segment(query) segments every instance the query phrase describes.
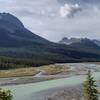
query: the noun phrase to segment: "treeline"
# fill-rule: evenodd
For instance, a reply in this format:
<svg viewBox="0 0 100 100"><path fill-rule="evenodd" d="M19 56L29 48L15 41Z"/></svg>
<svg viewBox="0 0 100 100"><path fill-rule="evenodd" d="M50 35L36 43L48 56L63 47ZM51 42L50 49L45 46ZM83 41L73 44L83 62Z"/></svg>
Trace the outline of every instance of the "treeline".
<svg viewBox="0 0 100 100"><path fill-rule="evenodd" d="M44 65L52 64L57 63L67 63L65 62L69 63L82 62L88 61L86 62L92 61L92 60L86 59L88 60L74 60L72 59L68 60L70 59L66 60L66 58L64 59L65 58L61 56L60 58L56 56L50 56L52 57L48 56L44 57L40 58L42 57L34 58L29 59L31 58L20 58L8 57L0 56L0 70L5 70L17 68L21 68L34 67L38 67ZM96 60L94 58L93 61L98 61L100 60ZM61 59L62 57L62 61Z"/></svg>
<svg viewBox="0 0 100 100"><path fill-rule="evenodd" d="M67 63L84 62L89 62L89 61L91 62L100 61L100 52L96 52L97 51L99 50L92 50L95 51L95 52L90 52L90 50L89 50L84 52L84 50L76 49L75 47L75 51L72 47L68 47L60 45L54 45L52 46L47 46L43 48L44 47L38 46L39 47L34 46L33 48L0 48L0 69L11 69L16 68L31 67L35 67L45 65L57 63Z"/></svg>
<svg viewBox="0 0 100 100"><path fill-rule="evenodd" d="M40 59L32 59L20 58L6 57L0 57L0 69L4 70L9 69L19 68L30 67L35 67L47 64L50 64L51 62L47 60L42 59L44 60Z"/></svg>

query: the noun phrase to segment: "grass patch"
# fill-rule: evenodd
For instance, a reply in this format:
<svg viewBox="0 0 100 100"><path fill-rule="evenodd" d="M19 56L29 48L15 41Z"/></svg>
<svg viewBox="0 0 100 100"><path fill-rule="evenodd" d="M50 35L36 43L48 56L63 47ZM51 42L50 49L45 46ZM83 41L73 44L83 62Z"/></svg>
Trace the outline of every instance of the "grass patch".
<svg viewBox="0 0 100 100"><path fill-rule="evenodd" d="M33 76L39 73L40 72L45 72L42 74L47 75L54 75L62 73L68 73L70 71L70 67L66 65L53 64L51 65L47 65L39 67L34 67L24 68L20 68L5 70L0 70L0 77L18 77L29 76Z"/></svg>
<svg viewBox="0 0 100 100"><path fill-rule="evenodd" d="M43 66L42 70L43 70L47 73L45 74L51 75L55 75L60 73L69 71L69 67L67 66L54 64L54 65Z"/></svg>
<svg viewBox="0 0 100 100"><path fill-rule="evenodd" d="M39 72L36 68L16 68L18 69L5 70L0 70L0 77L14 77L27 76L33 76Z"/></svg>

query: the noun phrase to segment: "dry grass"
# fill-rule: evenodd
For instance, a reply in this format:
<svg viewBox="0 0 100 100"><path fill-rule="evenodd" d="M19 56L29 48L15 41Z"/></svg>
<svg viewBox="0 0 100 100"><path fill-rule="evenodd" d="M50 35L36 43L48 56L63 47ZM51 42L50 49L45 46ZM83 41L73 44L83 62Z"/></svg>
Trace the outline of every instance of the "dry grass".
<svg viewBox="0 0 100 100"><path fill-rule="evenodd" d="M43 70L47 73L45 74L52 75L59 74L60 73L69 71L69 67L68 66L60 65L55 65L57 64L53 65L43 66L42 69Z"/></svg>
<svg viewBox="0 0 100 100"><path fill-rule="evenodd" d="M0 77L16 77L29 76L33 76L42 71L46 72L44 73L48 75L53 75L61 73L69 70L69 68L67 66L54 64L55 65L49 65L38 67L36 67L32 68L34 67L28 68L20 68L8 70L0 70Z"/></svg>
<svg viewBox="0 0 100 100"><path fill-rule="evenodd" d="M19 69L6 70L0 70L0 77L14 77L27 76L33 76L39 72L36 68L17 68Z"/></svg>

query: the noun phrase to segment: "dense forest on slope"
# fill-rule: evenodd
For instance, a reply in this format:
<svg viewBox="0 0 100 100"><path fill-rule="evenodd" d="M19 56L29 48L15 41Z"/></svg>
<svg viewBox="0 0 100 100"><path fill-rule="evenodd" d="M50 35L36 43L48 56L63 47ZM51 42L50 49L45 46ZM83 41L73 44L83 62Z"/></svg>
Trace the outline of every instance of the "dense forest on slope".
<svg viewBox="0 0 100 100"><path fill-rule="evenodd" d="M99 51L94 52L94 50L89 52L85 50L85 53L84 50L79 51L77 50L72 49L74 48L68 47L67 49L66 45L64 49L64 47L60 48L58 47L60 46L52 48L51 49L47 47L43 48L40 52L40 48L29 48L31 49L23 48L2 48L0 51L0 68L3 69L15 68L24 67L33 67L49 64L58 63L77 62L94 61L100 61L100 53Z"/></svg>

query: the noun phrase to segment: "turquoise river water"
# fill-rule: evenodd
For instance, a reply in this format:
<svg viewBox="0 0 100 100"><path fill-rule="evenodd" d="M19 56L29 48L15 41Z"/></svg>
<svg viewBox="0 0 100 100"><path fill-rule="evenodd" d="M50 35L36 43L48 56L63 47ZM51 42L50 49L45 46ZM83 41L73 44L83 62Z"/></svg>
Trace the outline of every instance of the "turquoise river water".
<svg viewBox="0 0 100 100"><path fill-rule="evenodd" d="M32 96L32 94L39 92L43 90L45 90L56 87L65 86L73 86L79 84L84 82L82 81L84 81L86 76L82 75L77 76L79 75L75 76L74 76L66 78L52 80L41 82L29 84L20 85L8 86L7 86L3 88L11 89L12 92L14 97L13 100L34 100ZM100 80L100 72L97 72L93 74L93 75L95 79L96 80Z"/></svg>

